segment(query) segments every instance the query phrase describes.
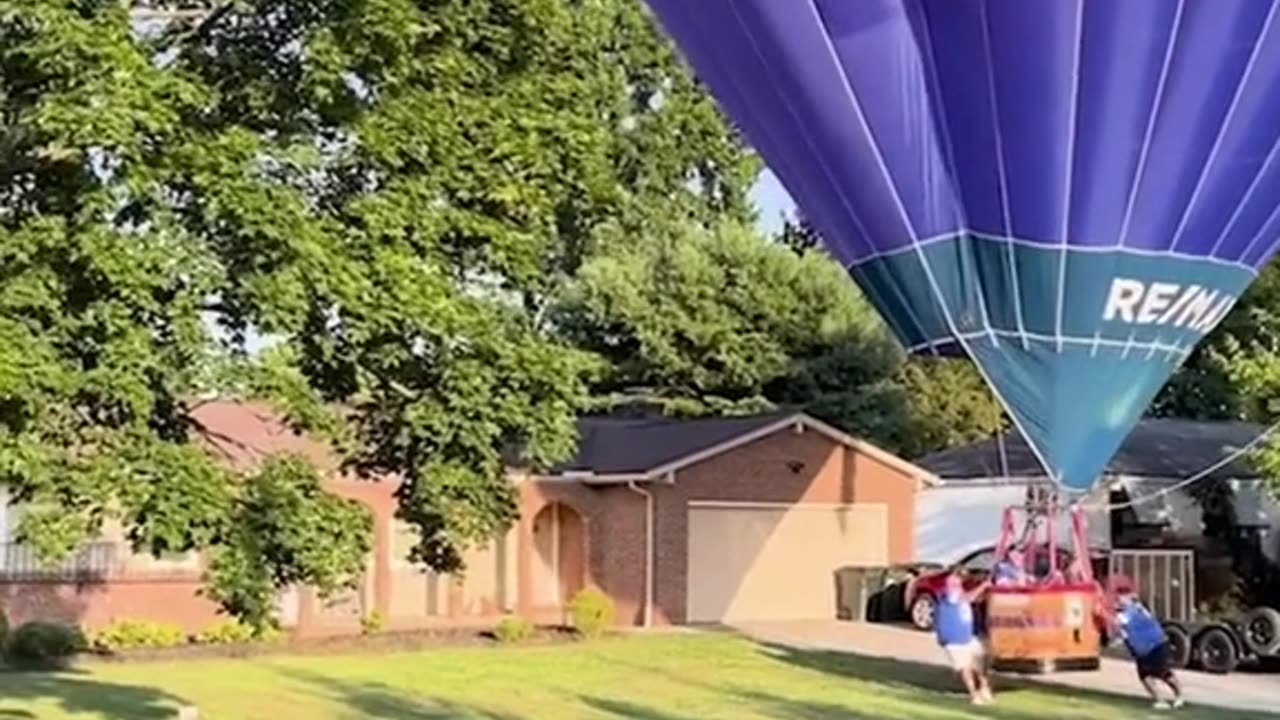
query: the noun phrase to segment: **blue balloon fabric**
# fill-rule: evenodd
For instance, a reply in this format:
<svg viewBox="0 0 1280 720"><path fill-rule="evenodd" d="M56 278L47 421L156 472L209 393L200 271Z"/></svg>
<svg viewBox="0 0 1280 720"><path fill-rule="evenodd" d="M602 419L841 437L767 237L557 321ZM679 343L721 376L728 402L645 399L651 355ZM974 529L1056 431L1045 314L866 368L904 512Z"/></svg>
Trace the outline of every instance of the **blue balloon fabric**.
<svg viewBox="0 0 1280 720"><path fill-rule="evenodd" d="M1087 491L1170 375L1229 310L1276 249L1280 230L1280 32L1271 0L647 0L656 15L734 123L744 132L902 342L913 352L970 355L1054 480L1069 491Z"/></svg>

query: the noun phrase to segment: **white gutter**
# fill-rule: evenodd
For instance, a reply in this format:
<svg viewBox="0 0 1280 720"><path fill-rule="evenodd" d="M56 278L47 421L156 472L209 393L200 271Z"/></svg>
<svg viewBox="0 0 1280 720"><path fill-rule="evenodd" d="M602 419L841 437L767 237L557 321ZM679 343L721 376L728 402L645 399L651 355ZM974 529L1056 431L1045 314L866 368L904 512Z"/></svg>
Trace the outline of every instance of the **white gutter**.
<svg viewBox="0 0 1280 720"><path fill-rule="evenodd" d="M645 575L644 579L645 589L643 620L643 627L648 628L652 627L653 620L654 590L654 498L651 492L640 488L633 479L627 483L628 489L644 497L646 505L645 514Z"/></svg>

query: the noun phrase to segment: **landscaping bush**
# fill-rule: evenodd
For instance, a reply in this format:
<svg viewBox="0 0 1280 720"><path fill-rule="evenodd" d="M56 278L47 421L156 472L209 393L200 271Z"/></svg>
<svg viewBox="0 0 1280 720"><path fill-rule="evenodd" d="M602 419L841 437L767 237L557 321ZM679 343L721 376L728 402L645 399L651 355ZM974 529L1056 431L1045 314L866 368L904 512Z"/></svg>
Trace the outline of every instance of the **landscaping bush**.
<svg viewBox="0 0 1280 720"><path fill-rule="evenodd" d="M506 644L512 644L525 641L533 634L534 626L528 619L515 615L510 615L503 618L495 627L494 636L499 642Z"/></svg>
<svg viewBox="0 0 1280 720"><path fill-rule="evenodd" d="M53 622L34 621L25 623L8 635L5 645L5 656L11 662L18 664L58 664L87 649L88 644L82 631L77 626Z"/></svg>
<svg viewBox="0 0 1280 720"><path fill-rule="evenodd" d="M174 647L185 643L187 638L181 627L172 624L139 620L125 620L116 621L94 634L92 644L95 648L106 651L112 651L141 648L161 648Z"/></svg>
<svg viewBox="0 0 1280 720"><path fill-rule="evenodd" d="M235 644L242 644L254 642L275 642L283 638L282 632L275 628L266 628L262 630L256 630L251 626L236 620L224 620L211 625L195 637L197 643L222 645Z"/></svg>
<svg viewBox="0 0 1280 720"><path fill-rule="evenodd" d="M380 632L385 628L386 622L384 615L380 611L374 610L361 618L361 624L362 634L367 635L375 634Z"/></svg>
<svg viewBox="0 0 1280 720"><path fill-rule="evenodd" d="M6 639L9 633L10 628L7 614L0 610L0 648L3 648Z"/></svg>
<svg viewBox="0 0 1280 720"><path fill-rule="evenodd" d="M602 636L614 622L615 610L613 602L608 596L596 589L588 588L577 592L571 600L569 609L573 628L582 636L592 638Z"/></svg>

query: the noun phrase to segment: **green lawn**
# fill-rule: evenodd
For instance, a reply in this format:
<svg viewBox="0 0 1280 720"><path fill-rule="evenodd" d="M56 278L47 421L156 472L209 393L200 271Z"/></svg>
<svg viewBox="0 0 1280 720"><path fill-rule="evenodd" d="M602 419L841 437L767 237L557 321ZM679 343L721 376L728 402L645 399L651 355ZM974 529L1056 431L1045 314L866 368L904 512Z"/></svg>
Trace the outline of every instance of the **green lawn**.
<svg viewBox="0 0 1280 720"><path fill-rule="evenodd" d="M873 718L879 720L957 719L961 718L1119 720L1160 716L1136 701L1075 691L1037 688L1027 684L998 686L997 706L972 709L955 690L951 676L940 669L830 653L772 648L726 634L641 636L574 645L515 648L467 648L393 654L95 665L83 670L56 675L0 673L0 718L167 718L180 700L199 705L202 719L363 718L429 719L444 718L483 718L491 720L614 718L645 720ZM1203 720L1244 720L1271 716L1188 708L1176 717Z"/></svg>

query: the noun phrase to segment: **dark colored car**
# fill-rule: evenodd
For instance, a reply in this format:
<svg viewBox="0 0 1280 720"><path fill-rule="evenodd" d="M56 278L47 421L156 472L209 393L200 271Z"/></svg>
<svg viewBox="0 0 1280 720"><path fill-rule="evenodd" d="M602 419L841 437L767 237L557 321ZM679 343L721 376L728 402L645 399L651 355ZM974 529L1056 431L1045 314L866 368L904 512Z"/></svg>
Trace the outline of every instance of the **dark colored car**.
<svg viewBox="0 0 1280 720"><path fill-rule="evenodd" d="M921 573L909 583L905 592L905 603L910 620L915 627L922 630L931 630L933 626L933 617L937 599L943 593L949 566ZM960 572L965 590L972 590L990 578L996 555L996 548L992 546L975 551L965 556L954 567ZM1040 546L1034 553L1033 573L1041 578L1049 573L1047 546ZM1098 551L1091 551L1091 564L1095 578L1104 579L1107 569L1106 555ZM1057 552L1059 569L1066 569L1073 559L1071 551L1059 545Z"/></svg>

